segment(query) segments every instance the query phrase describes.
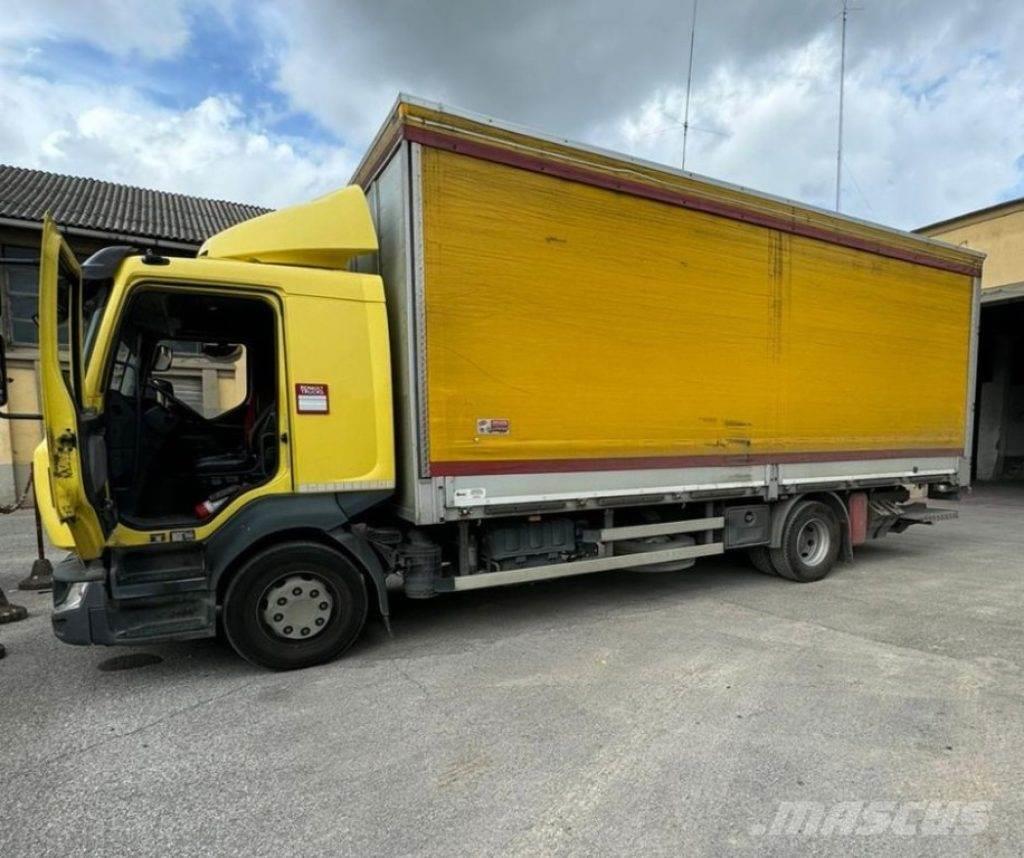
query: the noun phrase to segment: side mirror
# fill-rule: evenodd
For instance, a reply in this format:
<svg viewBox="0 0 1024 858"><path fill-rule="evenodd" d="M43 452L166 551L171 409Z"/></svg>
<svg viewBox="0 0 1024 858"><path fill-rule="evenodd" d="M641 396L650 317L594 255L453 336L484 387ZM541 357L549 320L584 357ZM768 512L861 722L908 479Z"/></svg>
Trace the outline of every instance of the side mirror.
<svg viewBox="0 0 1024 858"><path fill-rule="evenodd" d="M152 370L154 372L165 372L172 368L173 362L173 354L171 348L163 342L157 345L154 355Z"/></svg>
<svg viewBox="0 0 1024 858"><path fill-rule="evenodd" d="M8 402L8 382L6 362L6 344L4 338L0 334L0 406L5 406Z"/></svg>

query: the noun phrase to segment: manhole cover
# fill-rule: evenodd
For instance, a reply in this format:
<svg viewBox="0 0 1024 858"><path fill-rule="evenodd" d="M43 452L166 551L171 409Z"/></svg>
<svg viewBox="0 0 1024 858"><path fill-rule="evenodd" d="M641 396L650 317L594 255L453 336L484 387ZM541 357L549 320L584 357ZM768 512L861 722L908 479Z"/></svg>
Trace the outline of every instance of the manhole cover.
<svg viewBox="0 0 1024 858"><path fill-rule="evenodd" d="M97 665L98 669L105 672L129 670L161 663L163 659L159 656L147 653L137 653L117 656L104 660Z"/></svg>

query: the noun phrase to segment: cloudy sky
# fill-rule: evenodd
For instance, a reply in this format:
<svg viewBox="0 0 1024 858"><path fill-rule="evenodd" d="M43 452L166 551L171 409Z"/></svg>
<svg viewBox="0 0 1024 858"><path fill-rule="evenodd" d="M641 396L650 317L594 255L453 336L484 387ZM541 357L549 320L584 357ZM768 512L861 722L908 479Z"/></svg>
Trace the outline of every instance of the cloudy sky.
<svg viewBox="0 0 1024 858"><path fill-rule="evenodd" d="M278 206L309 197L343 184L399 90L661 162L679 165L692 0L404 0L192 0L33 0L4 5L0 30L0 162L193 194ZM1017 0L856 0L849 19L843 210L907 229L1024 193L1024 4ZM829 207L834 197L840 4L837 0L699 0L687 167L695 172Z"/></svg>

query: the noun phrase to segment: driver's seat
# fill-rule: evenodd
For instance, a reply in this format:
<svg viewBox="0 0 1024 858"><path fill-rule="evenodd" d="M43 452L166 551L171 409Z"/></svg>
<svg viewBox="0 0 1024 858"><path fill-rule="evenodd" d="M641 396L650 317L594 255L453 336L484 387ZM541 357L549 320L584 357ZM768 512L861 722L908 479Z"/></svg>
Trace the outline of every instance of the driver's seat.
<svg viewBox="0 0 1024 858"><path fill-rule="evenodd" d="M193 466L198 477L207 478L249 476L267 476L267 458L263 455L268 443L276 441L276 405L272 402L257 416L247 434L245 447L232 451L199 458Z"/></svg>

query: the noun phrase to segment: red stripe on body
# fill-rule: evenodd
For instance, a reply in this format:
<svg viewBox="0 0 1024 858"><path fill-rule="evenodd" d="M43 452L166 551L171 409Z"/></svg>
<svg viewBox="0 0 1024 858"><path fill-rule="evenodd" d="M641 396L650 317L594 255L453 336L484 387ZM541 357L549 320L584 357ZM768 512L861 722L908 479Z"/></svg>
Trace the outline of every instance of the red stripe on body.
<svg viewBox="0 0 1024 858"><path fill-rule="evenodd" d="M678 206L875 254L969 276L978 276L981 267L938 258L925 253L887 246L867 239L773 215L747 211L741 207L696 196L684 191L656 187L639 181L617 178L573 165L545 160L537 156L451 136L440 132L406 124L403 129L405 139L435 148L455 152L479 159L540 173Z"/></svg>

